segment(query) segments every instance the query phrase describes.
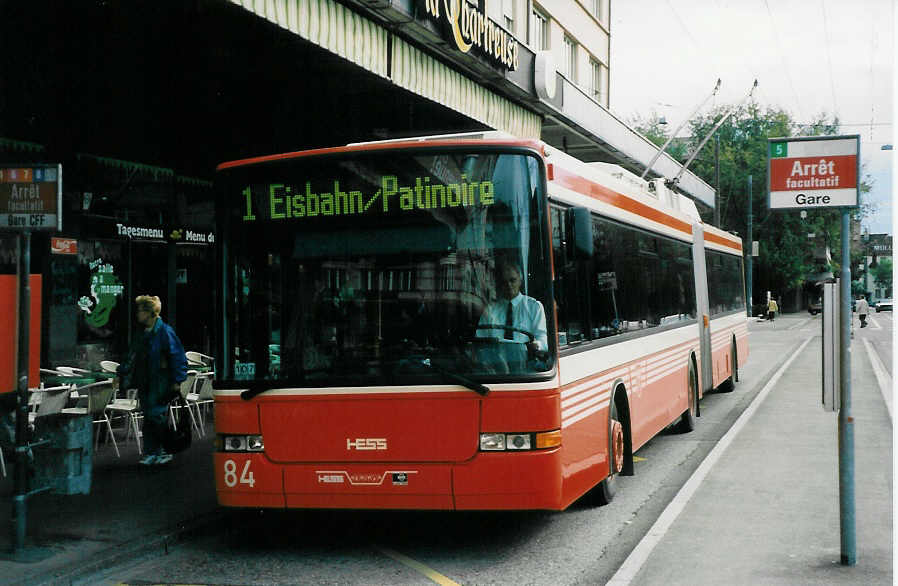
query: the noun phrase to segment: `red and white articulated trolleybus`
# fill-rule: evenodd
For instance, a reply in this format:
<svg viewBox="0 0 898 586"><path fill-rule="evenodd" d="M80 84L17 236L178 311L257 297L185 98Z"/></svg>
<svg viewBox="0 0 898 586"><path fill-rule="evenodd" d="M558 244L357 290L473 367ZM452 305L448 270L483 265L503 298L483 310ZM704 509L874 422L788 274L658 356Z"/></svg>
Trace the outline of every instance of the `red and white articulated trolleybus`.
<svg viewBox="0 0 898 586"><path fill-rule="evenodd" d="M564 509L587 492L599 502L611 500L616 475L633 473L633 452L671 423L691 430L701 394L716 384L728 384L748 350L739 240L703 226L691 201L612 165L585 164L539 141L514 139L495 132L360 144L235 161L218 166L218 257L221 298L216 366L214 471L219 504L231 507L410 509Z"/></svg>

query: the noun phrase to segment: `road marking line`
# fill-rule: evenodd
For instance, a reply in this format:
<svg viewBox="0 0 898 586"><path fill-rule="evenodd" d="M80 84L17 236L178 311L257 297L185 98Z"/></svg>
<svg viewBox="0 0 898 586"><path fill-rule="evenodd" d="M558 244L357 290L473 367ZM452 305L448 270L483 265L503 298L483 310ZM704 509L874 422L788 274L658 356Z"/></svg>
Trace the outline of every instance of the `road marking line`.
<svg viewBox="0 0 898 586"><path fill-rule="evenodd" d="M807 317L796 323L792 325L787 328L789 330L803 329L812 319L812 317Z"/></svg>
<svg viewBox="0 0 898 586"><path fill-rule="evenodd" d="M862 340L873 368L882 395L886 405L890 420L893 418L892 413L892 378L887 372L881 360L874 350L867 338L863 338Z"/></svg>
<svg viewBox="0 0 898 586"><path fill-rule="evenodd" d="M432 581L443 586L460 586L458 583L439 573L425 565L396 551L378 546L374 546L376 550L410 568L422 574Z"/></svg>
<svg viewBox="0 0 898 586"><path fill-rule="evenodd" d="M712 468L756 411L790 365L814 337L808 337L777 371L733 425L709 453L692 475L681 488L640 542L636 546L618 570L605 586L628 586L634 579L653 551L698 489Z"/></svg>
<svg viewBox="0 0 898 586"><path fill-rule="evenodd" d="M873 327L873 329L877 329L881 330L882 326L873 318L872 314L868 314L867 316L867 320Z"/></svg>
<svg viewBox="0 0 898 586"><path fill-rule="evenodd" d="M632 458L633 462L639 462L646 461L646 458L641 457L637 456L634 455Z"/></svg>

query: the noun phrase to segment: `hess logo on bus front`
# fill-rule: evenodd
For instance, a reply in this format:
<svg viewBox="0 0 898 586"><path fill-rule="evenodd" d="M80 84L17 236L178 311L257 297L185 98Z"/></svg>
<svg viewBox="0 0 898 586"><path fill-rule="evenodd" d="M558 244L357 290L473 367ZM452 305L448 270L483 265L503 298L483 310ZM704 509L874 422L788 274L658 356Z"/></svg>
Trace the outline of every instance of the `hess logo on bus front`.
<svg viewBox="0 0 898 586"><path fill-rule="evenodd" d="M355 438L354 440L346 437L346 450L353 450L363 451L376 450L387 450L387 440L384 438Z"/></svg>

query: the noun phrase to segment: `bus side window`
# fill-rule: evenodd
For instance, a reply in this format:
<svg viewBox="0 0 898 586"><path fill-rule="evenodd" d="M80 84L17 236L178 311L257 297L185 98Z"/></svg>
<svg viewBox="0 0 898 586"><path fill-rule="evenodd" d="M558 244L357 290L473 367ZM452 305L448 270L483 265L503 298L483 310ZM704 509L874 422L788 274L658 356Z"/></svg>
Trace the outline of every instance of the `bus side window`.
<svg viewBox="0 0 898 586"><path fill-rule="evenodd" d="M575 260L569 248L572 244L565 240L566 228L565 208L552 206L551 215L553 246L553 256L555 275L555 296L560 346L582 342L588 339L587 318L588 297L586 293L584 276L591 259Z"/></svg>

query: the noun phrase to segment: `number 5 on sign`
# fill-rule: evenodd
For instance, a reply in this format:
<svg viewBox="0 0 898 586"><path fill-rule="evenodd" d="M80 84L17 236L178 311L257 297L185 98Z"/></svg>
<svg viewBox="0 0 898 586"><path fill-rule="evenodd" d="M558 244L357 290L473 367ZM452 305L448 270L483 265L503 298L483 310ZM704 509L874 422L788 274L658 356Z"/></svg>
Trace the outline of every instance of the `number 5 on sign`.
<svg viewBox="0 0 898 586"><path fill-rule="evenodd" d="M246 460L238 482L237 471L237 465L235 461L230 459L225 461L224 466L224 483L230 488L235 487L238 483L242 484L246 484L253 488L255 483L253 473L250 469L251 464L251 460Z"/></svg>

